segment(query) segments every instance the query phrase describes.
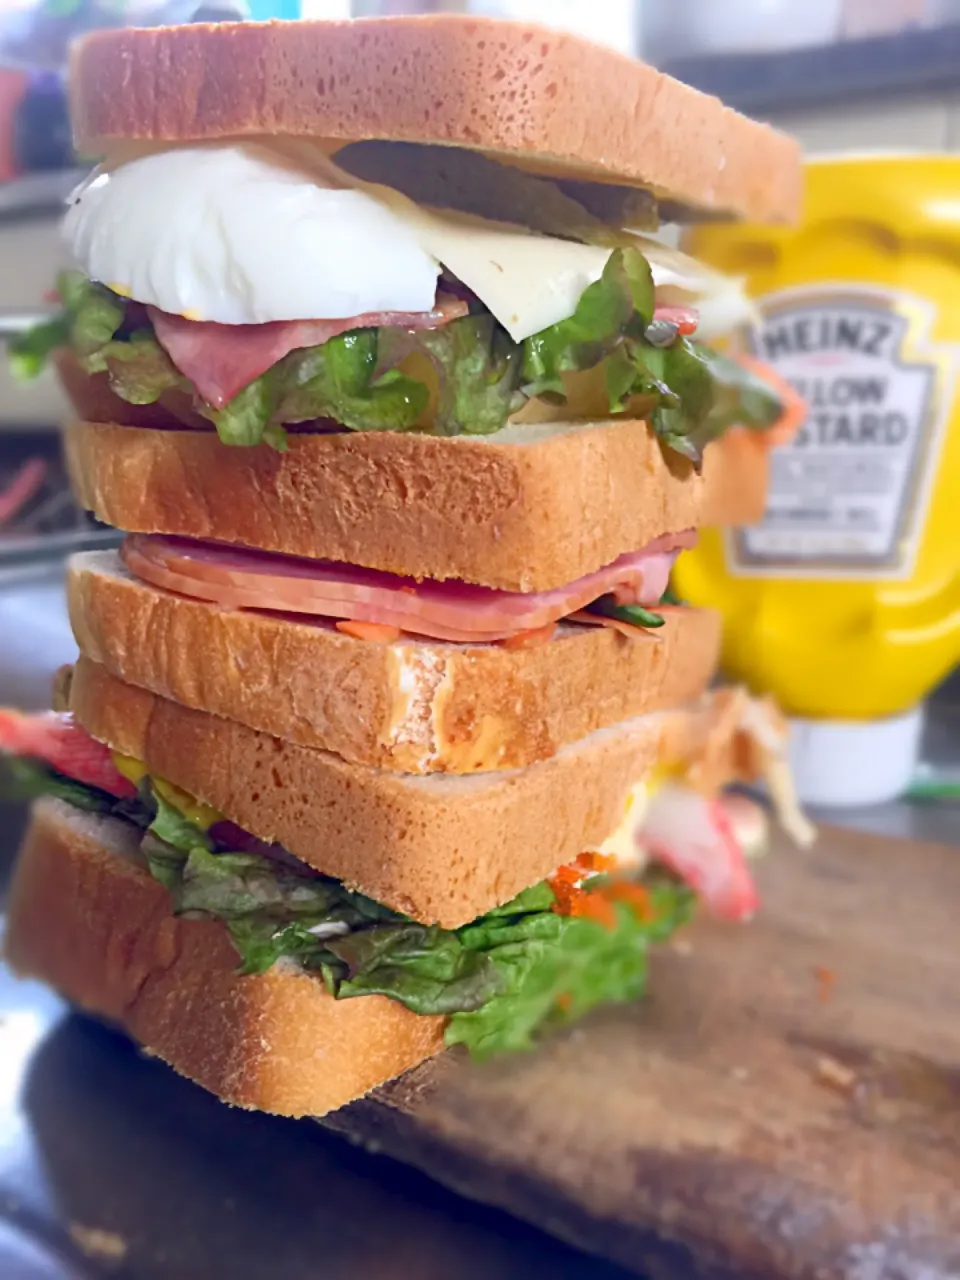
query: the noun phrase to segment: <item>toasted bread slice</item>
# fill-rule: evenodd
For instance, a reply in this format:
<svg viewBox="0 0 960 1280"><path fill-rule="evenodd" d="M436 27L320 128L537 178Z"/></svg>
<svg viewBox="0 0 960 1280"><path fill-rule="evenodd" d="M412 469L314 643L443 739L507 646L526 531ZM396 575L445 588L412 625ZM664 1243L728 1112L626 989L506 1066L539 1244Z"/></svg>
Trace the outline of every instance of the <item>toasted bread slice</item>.
<svg viewBox="0 0 960 1280"><path fill-rule="evenodd" d="M560 625L552 641L533 648L509 649L497 644L470 646L405 638L394 644L371 643L342 634L331 626L252 612L230 611L155 588L130 576L116 552L75 555L67 573L70 618L80 651L123 680L188 707L222 716L297 744L333 751L351 763L414 773L466 773L522 767L549 757L565 745L622 720L684 704L698 697L711 681L719 651L720 617L711 611L668 608L664 628L627 637L599 627Z"/></svg>
<svg viewBox="0 0 960 1280"><path fill-rule="evenodd" d="M759 435L734 430L706 448L703 476L694 475L686 459L666 456L647 424L629 419L595 423L510 427L486 439L375 432L294 435L283 455L267 447L228 448L211 431L167 430L80 421L66 428L65 447L77 500L100 519L129 532L163 533L242 544L268 551L358 564L416 578L455 579L515 591L542 591L564 586L663 535L702 526L750 523L762 515L770 453Z"/></svg>
<svg viewBox="0 0 960 1280"><path fill-rule="evenodd" d="M631 790L658 764L682 766L700 759L708 745L721 783L738 777L743 757L740 719L727 692L707 697L691 709L657 713L603 729L528 768L467 776L397 774L350 764L332 753L285 742L233 721L186 708L121 681L83 656L74 669L69 702L80 724L97 738L218 810L227 818L264 840L275 840L313 867L422 922L457 927L505 902L587 850L596 849L622 824Z"/></svg>
<svg viewBox="0 0 960 1280"><path fill-rule="evenodd" d="M703 212L760 220L793 220L799 208L801 178L797 143L652 68L580 38L525 23L446 15L337 22L226 23L93 33L74 47L70 76L72 124L80 151L100 155L118 141L182 142L240 136L292 135L327 140L332 151L351 141L378 139L467 147L540 172L640 187ZM256 92L251 91L251 67L256 71Z"/></svg>
<svg viewBox="0 0 960 1280"><path fill-rule="evenodd" d="M220 921L183 919L171 915L169 894L140 862L137 853L138 833L126 823L81 812L59 801L46 798L36 804L7 902L6 957L15 971L44 980L77 1005L124 1027L147 1049L230 1104L287 1115L320 1115L338 1107L442 1050L443 1018L414 1014L395 1001L378 995L337 1002L317 978L279 965L259 976L239 976L237 953Z"/></svg>

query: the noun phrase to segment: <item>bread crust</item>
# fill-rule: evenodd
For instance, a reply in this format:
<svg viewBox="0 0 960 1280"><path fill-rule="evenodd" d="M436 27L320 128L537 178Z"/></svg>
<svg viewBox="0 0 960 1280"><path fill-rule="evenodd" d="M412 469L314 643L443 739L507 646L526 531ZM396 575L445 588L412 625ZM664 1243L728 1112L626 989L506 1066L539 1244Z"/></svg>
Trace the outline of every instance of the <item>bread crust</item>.
<svg viewBox="0 0 960 1280"><path fill-rule="evenodd" d="M440 15L353 21L200 25L93 33L75 45L70 70L72 122L79 150L96 155L115 140L179 141L279 134L311 136L338 144L367 138L466 146L542 171L643 187L700 210L764 221L793 221L799 213L801 175L797 143L648 66L580 38L526 23Z"/></svg>
<svg viewBox="0 0 960 1280"><path fill-rule="evenodd" d="M738 718L722 716L722 704L707 698L694 709L655 713L600 731L525 769L458 777L397 774L350 764L334 754L285 742L235 722L189 709L123 682L83 656L74 668L69 701L80 725L119 752L145 762L152 772L183 788L261 839L278 841L311 866L420 921L455 929L505 902L588 849L596 849L620 826L631 789L658 763L682 764L699 757L720 725L719 762L711 767L721 782L735 776Z"/></svg>
<svg viewBox="0 0 960 1280"><path fill-rule="evenodd" d="M130 576L115 551L78 554L70 562L66 587L71 622L80 650L120 679L188 707L222 716L298 744L334 752L351 763L413 773L465 773L522 767L552 756L560 748L610 724L692 701L708 687L719 653L720 619L713 611L665 609L666 626L632 640L600 627L561 627L553 642L534 648L509 650L497 645L465 646L407 639L392 645L364 642L322 626L250 612L230 611L154 588Z"/></svg>
<svg viewBox="0 0 960 1280"><path fill-rule="evenodd" d="M442 1049L443 1018L419 1016L379 995L335 1002L317 978L277 966L262 975L241 977L237 972L238 956L222 923L210 920L186 920L171 915L168 892L136 861L134 833L125 823L81 813L58 801L46 799L37 803L16 869L7 906L6 955L15 971L45 980L83 1008L123 1026L151 1052L228 1103L291 1116L320 1115L341 1106Z"/></svg>
<svg viewBox="0 0 960 1280"><path fill-rule="evenodd" d="M706 447L703 476L695 475L686 459L666 455L645 422L611 420L560 431L531 426L510 428L490 438L455 438L387 432L293 435L283 455L265 446L238 449L224 446L213 431L163 430L89 422L72 423L65 432L66 455L77 500L103 521L130 532L162 533L239 543L269 551L352 563L418 578L457 579L509 590L540 591L564 586L667 533L703 526L748 523L762 514L770 452L757 434L738 429Z"/></svg>

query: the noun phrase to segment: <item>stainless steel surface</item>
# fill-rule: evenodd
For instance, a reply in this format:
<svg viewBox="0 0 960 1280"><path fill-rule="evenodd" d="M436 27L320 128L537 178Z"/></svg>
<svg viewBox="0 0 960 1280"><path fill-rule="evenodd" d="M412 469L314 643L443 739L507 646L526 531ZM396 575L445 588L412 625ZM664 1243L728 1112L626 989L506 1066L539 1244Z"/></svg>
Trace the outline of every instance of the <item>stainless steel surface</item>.
<svg viewBox="0 0 960 1280"><path fill-rule="evenodd" d="M69 1013L55 996L34 982L19 982L0 966L0 1275L7 1280L57 1280L98 1276L167 1280L265 1277L388 1280L627 1280L620 1270L580 1255L498 1213L461 1201L408 1169L350 1148L314 1126L229 1110L158 1063L144 1059L124 1039ZM61 567L0 590L0 701L39 708L47 705L51 672L75 655L63 600ZM898 805L862 814L830 815L885 833L960 842L958 809ZM936 709L927 734L930 754L947 763L960 762L960 713ZM23 825L24 811L0 806L0 887Z"/></svg>

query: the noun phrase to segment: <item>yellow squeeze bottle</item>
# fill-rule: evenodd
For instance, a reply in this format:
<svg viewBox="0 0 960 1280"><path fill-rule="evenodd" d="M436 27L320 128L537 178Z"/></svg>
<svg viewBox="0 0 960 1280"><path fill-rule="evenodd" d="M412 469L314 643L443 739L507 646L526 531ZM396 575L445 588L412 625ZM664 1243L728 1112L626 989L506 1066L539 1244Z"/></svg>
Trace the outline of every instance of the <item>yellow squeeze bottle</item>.
<svg viewBox="0 0 960 1280"><path fill-rule="evenodd" d="M794 723L793 762L800 798L811 804L853 805L883 802L901 793L910 782L918 757L924 699L960 660L960 287L960 156L883 156L825 158L808 163L804 218L799 228L705 227L693 236L693 252L728 273L746 277L761 317L748 342L757 357L776 367L808 401L808 416L793 440L774 451L765 517L752 529L704 532L697 548L679 558L674 587L689 604L719 608L725 620L722 664L725 675L775 697Z"/></svg>

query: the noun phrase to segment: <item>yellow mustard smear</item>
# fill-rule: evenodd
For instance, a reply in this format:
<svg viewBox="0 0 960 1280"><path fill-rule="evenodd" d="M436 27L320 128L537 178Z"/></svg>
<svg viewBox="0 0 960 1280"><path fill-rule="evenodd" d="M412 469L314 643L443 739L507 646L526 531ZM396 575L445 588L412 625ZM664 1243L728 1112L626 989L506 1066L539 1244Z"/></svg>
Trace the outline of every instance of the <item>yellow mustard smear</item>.
<svg viewBox="0 0 960 1280"><path fill-rule="evenodd" d="M223 815L216 809L198 800L187 792L163 779L151 774L144 763L136 759L113 751L112 758L116 769L135 786L139 786L144 779L149 777L155 791L168 803L178 810L182 816L192 823L199 829L205 831L214 824L223 820Z"/></svg>

